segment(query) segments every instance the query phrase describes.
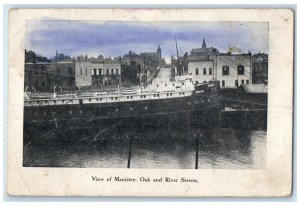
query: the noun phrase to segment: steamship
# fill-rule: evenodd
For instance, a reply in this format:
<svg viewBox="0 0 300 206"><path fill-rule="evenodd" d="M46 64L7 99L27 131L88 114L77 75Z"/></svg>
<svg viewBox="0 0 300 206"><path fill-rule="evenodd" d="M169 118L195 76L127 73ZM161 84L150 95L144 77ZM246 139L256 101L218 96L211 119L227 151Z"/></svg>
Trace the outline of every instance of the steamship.
<svg viewBox="0 0 300 206"><path fill-rule="evenodd" d="M208 114L208 119L212 113L216 113L220 108L220 103L217 97L219 89L219 82L213 82L193 84L191 74L177 75L171 80L165 81L161 81L154 79L153 82L145 87L139 87L135 89L124 89L120 88L113 91L80 91L76 93L69 93L65 94L56 92L43 94L26 92L24 94L24 124L25 128L34 125L48 125L56 127L67 122L90 122L98 120L121 119L132 117L144 117L148 116L157 117L164 115L170 115L195 114L200 115L197 120L206 121L204 117Z"/></svg>

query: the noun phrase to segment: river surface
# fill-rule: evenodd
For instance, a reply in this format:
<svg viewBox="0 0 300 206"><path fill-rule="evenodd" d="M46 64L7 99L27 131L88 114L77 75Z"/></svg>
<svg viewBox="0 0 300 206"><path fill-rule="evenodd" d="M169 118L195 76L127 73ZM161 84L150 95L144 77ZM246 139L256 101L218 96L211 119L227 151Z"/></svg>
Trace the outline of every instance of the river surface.
<svg viewBox="0 0 300 206"><path fill-rule="evenodd" d="M79 140L74 137L74 133L64 134L65 142L52 137L44 141L29 141L24 146L24 152L23 165L27 167L70 167L113 168L126 168L128 164L128 160L131 140L131 149L130 168L182 169L195 169L197 141L198 143L198 169L208 169L212 168L221 169L228 169L232 168L243 169L264 169L266 162L266 140L267 132L264 130L256 130L240 131L228 128L200 130L202 129L189 129L189 131L178 131L172 128L162 128L154 129L149 128L142 131L127 131L114 129L105 136L97 137L87 137L81 135L86 131L75 131L81 137Z"/></svg>

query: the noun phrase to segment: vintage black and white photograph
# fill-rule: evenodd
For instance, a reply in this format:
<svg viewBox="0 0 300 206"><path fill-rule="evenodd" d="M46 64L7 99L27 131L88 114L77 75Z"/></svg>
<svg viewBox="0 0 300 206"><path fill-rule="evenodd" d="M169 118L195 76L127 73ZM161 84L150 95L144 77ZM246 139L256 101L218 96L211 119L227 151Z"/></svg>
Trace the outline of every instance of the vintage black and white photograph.
<svg viewBox="0 0 300 206"><path fill-rule="evenodd" d="M23 167L65 167L88 168L215 169L264 169L266 165L268 82L269 22L210 22L184 21L154 22L86 21L55 19L51 20L26 20L25 30L23 156Z"/></svg>
<svg viewBox="0 0 300 206"><path fill-rule="evenodd" d="M7 191L9 195L40 196L123 196L156 197L285 197L292 194L293 125L294 13L288 9L86 9L50 9L13 9L9 11L8 113L7 166Z"/></svg>

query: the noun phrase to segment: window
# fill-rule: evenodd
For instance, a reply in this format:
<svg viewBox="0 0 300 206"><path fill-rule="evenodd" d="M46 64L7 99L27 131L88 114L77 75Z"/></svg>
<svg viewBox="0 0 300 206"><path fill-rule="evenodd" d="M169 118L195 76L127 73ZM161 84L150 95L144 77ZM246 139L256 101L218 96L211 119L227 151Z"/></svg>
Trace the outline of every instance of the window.
<svg viewBox="0 0 300 206"><path fill-rule="evenodd" d="M244 84L244 80L243 81L242 79L241 84Z"/></svg>
<svg viewBox="0 0 300 206"><path fill-rule="evenodd" d="M96 75L96 68L94 68L93 70L95 77Z"/></svg>
<svg viewBox="0 0 300 206"><path fill-rule="evenodd" d="M103 69L99 68L98 67L99 75L102 75L102 70Z"/></svg>
<svg viewBox="0 0 300 206"><path fill-rule="evenodd" d="M244 75L244 66L243 65L239 65L237 69L238 71L238 75Z"/></svg>
<svg viewBox="0 0 300 206"><path fill-rule="evenodd" d="M159 85L156 86L159 87Z"/></svg>
<svg viewBox="0 0 300 206"><path fill-rule="evenodd" d="M203 75L206 75L206 68L203 68Z"/></svg>
<svg viewBox="0 0 300 206"><path fill-rule="evenodd" d="M106 69L106 74L109 75L109 69Z"/></svg>
<svg viewBox="0 0 300 206"><path fill-rule="evenodd" d="M73 72L72 73L72 68L70 67L68 67L68 74L72 74Z"/></svg>
<svg viewBox="0 0 300 206"><path fill-rule="evenodd" d="M223 66L222 69L222 75L229 75L229 66Z"/></svg>
<svg viewBox="0 0 300 206"><path fill-rule="evenodd" d="M61 71L61 70L58 66L57 68L57 73L60 73Z"/></svg>
<svg viewBox="0 0 300 206"><path fill-rule="evenodd" d="M225 87L225 80L222 80L222 87Z"/></svg>
<svg viewBox="0 0 300 206"><path fill-rule="evenodd" d="M165 84L165 87L167 87L167 84Z"/></svg>
<svg viewBox="0 0 300 206"><path fill-rule="evenodd" d="M206 83L206 81L203 82Z"/></svg>
<svg viewBox="0 0 300 206"><path fill-rule="evenodd" d="M199 69L197 67L195 72L197 76L198 74L199 76Z"/></svg>
<svg viewBox="0 0 300 206"><path fill-rule="evenodd" d="M85 67L85 75L87 75L87 67Z"/></svg>
<svg viewBox="0 0 300 206"><path fill-rule="evenodd" d="M209 75L212 75L212 68L209 68Z"/></svg>
<svg viewBox="0 0 300 206"><path fill-rule="evenodd" d="M195 84L198 84L198 81L196 81Z"/></svg>
<svg viewBox="0 0 300 206"><path fill-rule="evenodd" d="M238 87L238 80L235 80L235 86Z"/></svg>
<svg viewBox="0 0 300 206"><path fill-rule="evenodd" d="M249 84L249 80L246 80L246 84Z"/></svg>
<svg viewBox="0 0 300 206"><path fill-rule="evenodd" d="M111 73L113 76L113 69L111 69Z"/></svg>
<svg viewBox="0 0 300 206"><path fill-rule="evenodd" d="M116 73L118 76L119 73L118 69L116 69Z"/></svg>
<svg viewBox="0 0 300 206"><path fill-rule="evenodd" d="M80 67L80 75L82 75L82 67Z"/></svg>

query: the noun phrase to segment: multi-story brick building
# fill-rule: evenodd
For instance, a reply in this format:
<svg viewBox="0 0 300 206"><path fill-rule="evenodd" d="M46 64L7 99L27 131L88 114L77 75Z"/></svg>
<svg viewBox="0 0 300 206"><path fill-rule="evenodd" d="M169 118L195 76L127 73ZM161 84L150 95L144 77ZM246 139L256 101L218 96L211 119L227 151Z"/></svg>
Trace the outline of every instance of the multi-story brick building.
<svg viewBox="0 0 300 206"><path fill-rule="evenodd" d="M54 87L58 90L71 90L75 89L75 62L57 62L55 63L25 63L25 74L24 83L25 89L40 92L54 92Z"/></svg>
<svg viewBox="0 0 300 206"><path fill-rule="evenodd" d="M266 83L268 80L268 54L260 53L253 55L252 60L253 78L253 83L257 84L262 83Z"/></svg>
<svg viewBox="0 0 300 206"><path fill-rule="evenodd" d="M193 81L195 84L208 82L211 81L220 81L220 88L236 88L243 84L252 84L252 53L243 54L221 53L215 48L211 47L207 49L205 41L204 39L201 48L192 49L189 55L186 54L184 57L181 57L179 62L181 71L191 73L193 76ZM174 58L172 65L178 65Z"/></svg>
<svg viewBox="0 0 300 206"><path fill-rule="evenodd" d="M119 61L112 60L108 59L105 60L101 62L92 62L91 64L92 80L92 84L95 86L101 86L112 85L116 85L121 83L121 65Z"/></svg>

